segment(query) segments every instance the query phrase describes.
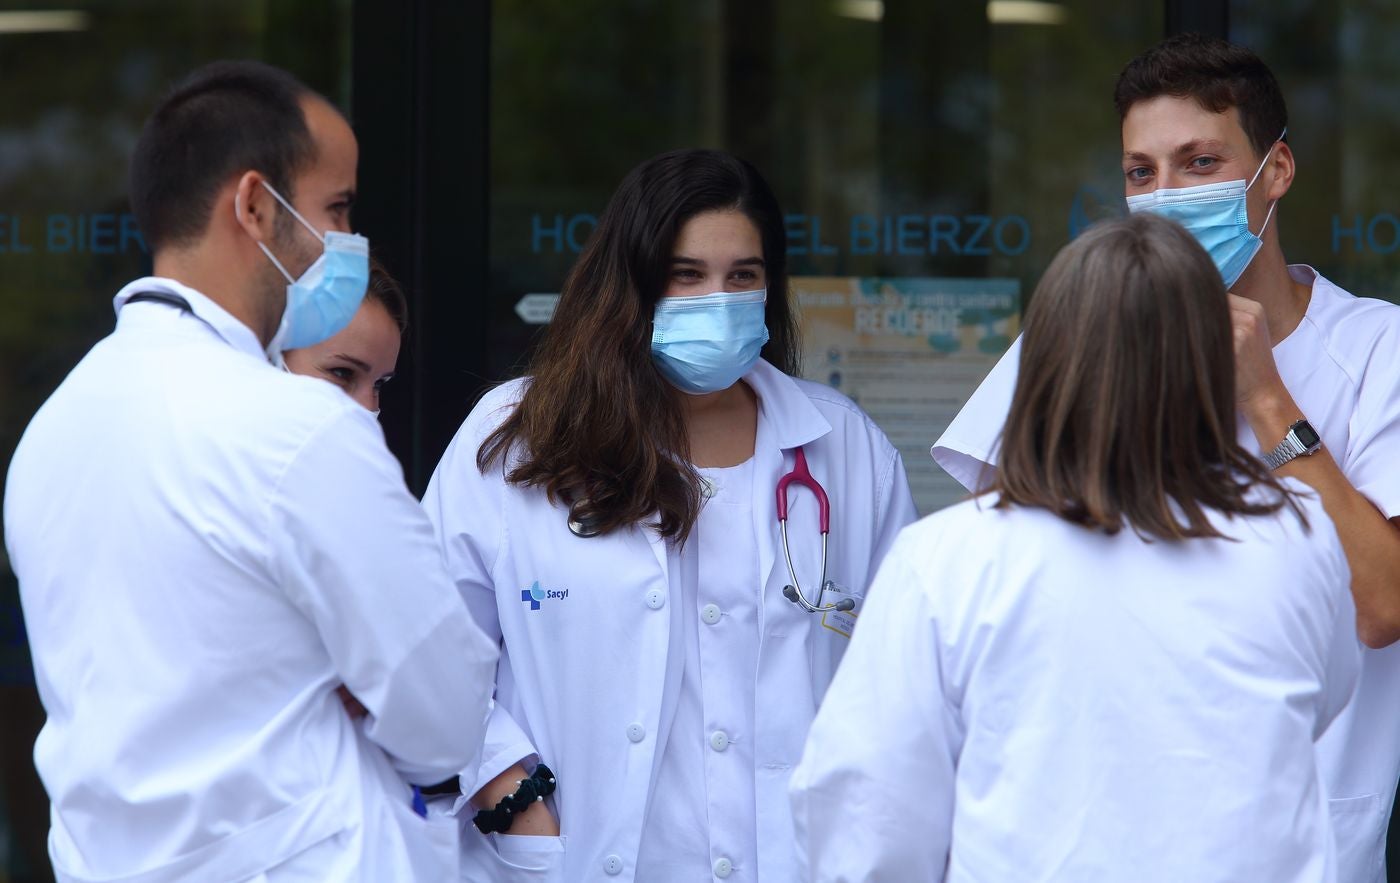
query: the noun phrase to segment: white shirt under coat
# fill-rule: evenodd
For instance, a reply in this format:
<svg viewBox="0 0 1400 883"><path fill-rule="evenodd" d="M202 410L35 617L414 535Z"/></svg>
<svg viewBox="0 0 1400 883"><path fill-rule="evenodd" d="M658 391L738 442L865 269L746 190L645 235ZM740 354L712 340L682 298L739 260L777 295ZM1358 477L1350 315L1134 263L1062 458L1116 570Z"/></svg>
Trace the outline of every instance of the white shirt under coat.
<svg viewBox="0 0 1400 883"><path fill-rule="evenodd" d="M685 555L641 526L598 537L578 538L567 529L567 509L550 503L541 489L506 485L500 463L483 476L475 463L480 443L516 405L526 380L491 391L473 410L439 465L423 502L440 533L453 576L483 628L503 641L495 706L476 783L462 783L469 794L524 757L539 756L559 775L554 802L562 837L507 835L465 839L467 880L640 880L637 863L649 808L676 713L686 653ZM792 467L794 448L804 446L809 466L831 498L830 577L863 601L866 586L897 531L915 517L901 458L879 429L847 398L829 388L788 377L762 361L744 378L760 401L747 521L738 518L732 531L751 535L756 552L724 563L752 573L756 668L716 671L719 683L704 683L706 723L724 729L724 710L710 705L711 690L755 701L751 733L740 720L734 736L747 740L752 762L729 763L720 751L705 768L707 794L756 796L713 830L692 833L709 841L710 876L777 881L798 880L787 783L813 716L849 640L782 596L789 577L782 557L775 507L775 482ZM790 499L790 541L800 578L815 582L821 559L815 500L809 491L794 489ZM713 562L699 564L700 621L693 626L705 641L703 575ZM716 628L744 625L726 621L722 609ZM749 839L731 847L739 831Z"/></svg>
<svg viewBox="0 0 1400 883"><path fill-rule="evenodd" d="M1400 377L1400 306L1374 299L1354 297L1305 265L1289 266L1293 281L1311 285L1311 295L1304 317L1292 333L1272 349L1281 379L1349 481L1389 519L1400 515ZM1400 773L1400 646L1399 642L1381 650L1363 649L1361 674L1354 698L1318 746L1339 846L1340 879L1349 883L1386 883L1385 850L1387 827ZM995 464L999 437L1009 409L1021 352L1017 339L931 450L936 461L969 490L977 486L983 464ZM1241 445L1257 454L1259 442L1241 415L1238 435Z"/></svg>
<svg viewBox="0 0 1400 883"><path fill-rule="evenodd" d="M1359 665L1347 563L1331 523L1314 496L1304 502L1311 533L1286 509L1273 516L1211 520L1236 540L1144 541L1129 528L1109 537L1036 509L994 510L987 498L964 502L925 519L902 533L872 586L865 616L814 724L792 787L797 829L813 881L1137 883L1329 883L1340 879L1313 743L1349 696Z"/></svg>
<svg viewBox="0 0 1400 883"><path fill-rule="evenodd" d="M680 596L684 650L680 688L648 808L637 865L638 880L701 880L713 874L717 855L727 862L731 881L755 880L757 857L752 830L741 827L755 818L755 776L734 774L735 769L750 773L754 764L755 677L761 634L759 627L760 592L754 591L758 554L754 533L734 526L753 523L753 459L731 468L703 468L705 502L692 535L681 555Z"/></svg>
<svg viewBox="0 0 1400 883"><path fill-rule="evenodd" d="M173 881L442 879L458 872L456 820L430 823L413 813L408 781L439 782L474 761L480 747L497 651L474 624L445 572L431 526L409 492L375 418L333 385L274 369L253 332L204 295L169 279L147 278L128 285L116 298L117 328L90 351L34 417L11 463L5 499L6 543L18 578L40 697L49 716L35 747L35 762L52 802L49 849L58 880L139 883ZM352 723L334 690L343 682L369 711L367 720ZM133 293L159 291L188 303L126 302Z"/></svg>

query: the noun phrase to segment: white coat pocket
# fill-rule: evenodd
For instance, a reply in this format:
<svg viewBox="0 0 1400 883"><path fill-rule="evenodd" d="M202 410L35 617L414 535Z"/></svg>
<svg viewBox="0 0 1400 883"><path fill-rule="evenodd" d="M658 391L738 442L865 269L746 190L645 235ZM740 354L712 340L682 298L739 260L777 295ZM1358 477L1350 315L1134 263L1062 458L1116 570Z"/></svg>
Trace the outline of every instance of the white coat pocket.
<svg viewBox="0 0 1400 883"><path fill-rule="evenodd" d="M1379 793L1362 796L1329 800L1330 817L1338 850L1338 880L1347 883L1385 883L1384 857L1386 828L1388 820L1385 810L1385 803Z"/></svg>
<svg viewBox="0 0 1400 883"><path fill-rule="evenodd" d="M565 849L567 838L563 836L548 836L493 834L483 836L469 830L463 840L463 857L460 879L464 881L490 881L494 883L562 881L563 877Z"/></svg>

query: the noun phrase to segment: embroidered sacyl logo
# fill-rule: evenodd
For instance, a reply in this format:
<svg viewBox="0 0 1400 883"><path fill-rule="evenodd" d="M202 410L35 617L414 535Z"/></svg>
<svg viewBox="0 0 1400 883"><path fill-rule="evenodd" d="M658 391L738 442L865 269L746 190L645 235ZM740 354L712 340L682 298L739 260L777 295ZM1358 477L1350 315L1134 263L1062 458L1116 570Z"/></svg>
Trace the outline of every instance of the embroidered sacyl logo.
<svg viewBox="0 0 1400 883"><path fill-rule="evenodd" d="M540 583L537 579L530 588L521 590L521 602L528 602L531 610L539 610L544 600L563 600L567 598L569 593L569 589L557 590L548 590L541 588Z"/></svg>

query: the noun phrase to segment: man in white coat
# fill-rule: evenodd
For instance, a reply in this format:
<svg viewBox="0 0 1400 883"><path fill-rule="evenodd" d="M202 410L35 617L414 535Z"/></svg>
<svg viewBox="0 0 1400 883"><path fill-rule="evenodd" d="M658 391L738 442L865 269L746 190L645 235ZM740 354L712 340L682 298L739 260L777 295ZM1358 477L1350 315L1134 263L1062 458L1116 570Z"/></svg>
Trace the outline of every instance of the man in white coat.
<svg viewBox="0 0 1400 883"><path fill-rule="evenodd" d="M1288 265L1280 249L1276 208L1293 183L1296 162L1284 137L1288 123L1284 97L1268 67L1248 49L1188 34L1167 40L1130 62L1120 76L1114 97L1122 122L1123 166L1129 209L1159 212L1182 222L1213 256L1229 290L1236 349L1240 442L1284 475L1315 487L1335 525L1350 566L1360 640L1372 649L1365 652L1356 696L1318 744L1339 850L1339 879L1354 883L1382 883L1385 877L1385 834L1400 771L1400 593L1400 388L1400 307L1348 294L1306 265ZM997 460L998 439L1009 407L1020 351L1018 344L1007 353L932 449L935 460L970 489L984 484Z"/></svg>
<svg viewBox="0 0 1400 883"><path fill-rule="evenodd" d="M429 820L413 783L438 783L470 764L479 751L497 651L473 623L444 568L431 526L409 491L372 415L330 384L280 371L278 352L332 335L354 315L367 279L367 242L347 232L358 163L355 137L337 110L281 70L244 62L213 64L194 73L162 102L142 132L131 166L132 205L154 258L155 273L116 295L117 329L90 351L35 416L11 461L5 502L6 542L19 583L41 699L49 716L35 746L35 761L52 802L49 850L58 879L75 881L448 879L456 875L457 839L454 820ZM341 703L352 695L368 714L355 721Z"/></svg>

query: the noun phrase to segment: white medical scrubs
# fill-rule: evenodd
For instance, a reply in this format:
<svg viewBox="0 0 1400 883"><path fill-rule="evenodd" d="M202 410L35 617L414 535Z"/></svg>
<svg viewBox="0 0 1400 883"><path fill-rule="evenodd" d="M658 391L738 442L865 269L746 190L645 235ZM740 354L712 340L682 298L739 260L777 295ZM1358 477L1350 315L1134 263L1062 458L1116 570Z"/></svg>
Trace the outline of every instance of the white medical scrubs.
<svg viewBox="0 0 1400 883"><path fill-rule="evenodd" d="M730 880L756 879L756 843L743 825L755 818L753 722L755 714L755 678L760 640L758 594L752 576L758 565L758 549L753 533L735 529L735 525L752 524L753 461L733 467L702 469L706 499L681 567L682 635L685 651L675 712L650 800L637 865L638 880L703 879L713 873L712 851L722 855L731 867Z"/></svg>
<svg viewBox="0 0 1400 883"><path fill-rule="evenodd" d="M1212 520L1228 539L1146 542L1129 528L1111 536L1068 523L1042 509L994 510L985 497L950 507L904 531L882 567L849 650L816 719L791 787L798 833L812 881L991 881L1087 883L1327 883L1340 879L1313 743L1349 696L1360 663L1346 561L1332 526L1315 497L1304 502L1311 534L1289 510L1270 516Z"/></svg>
<svg viewBox="0 0 1400 883"><path fill-rule="evenodd" d="M1312 285L1311 297L1301 324L1273 350L1280 377L1348 479L1389 518L1400 516L1400 377L1400 307L1382 301L1352 296L1303 264L1288 268L1293 281ZM1339 847L1341 879L1347 883L1385 883L1385 837L1400 770L1400 643L1381 650L1365 649L1356 696L1318 746ZM996 464L998 438L1009 408L1020 352L1018 339L933 447L934 459L968 488L978 487L984 464ZM1258 453L1259 442L1241 417L1240 443Z"/></svg>
<svg viewBox="0 0 1400 883"><path fill-rule="evenodd" d="M57 878L64 881L425 880L458 874L457 821L430 823L414 813L409 782L436 783L475 761L481 741L497 651L474 624L445 572L433 533L371 415L332 385L275 369L252 331L204 295L170 279L147 278L119 293L117 330L92 349L33 418L11 463L5 497L6 544L18 579L40 696L48 716L35 748L35 762L52 802L49 848ZM370 712L362 724L351 721L334 690L343 682ZM182 301L131 301L143 291Z"/></svg>

